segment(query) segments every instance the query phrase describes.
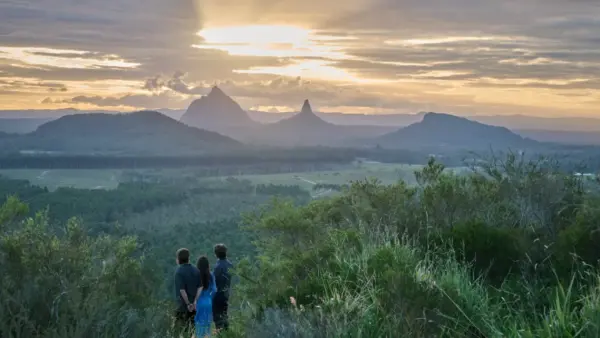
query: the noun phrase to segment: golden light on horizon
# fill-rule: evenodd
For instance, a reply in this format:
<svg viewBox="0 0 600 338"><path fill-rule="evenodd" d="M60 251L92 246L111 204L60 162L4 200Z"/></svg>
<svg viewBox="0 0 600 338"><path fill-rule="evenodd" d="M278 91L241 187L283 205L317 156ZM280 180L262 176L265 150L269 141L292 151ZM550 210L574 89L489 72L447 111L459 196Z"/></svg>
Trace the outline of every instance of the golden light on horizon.
<svg viewBox="0 0 600 338"><path fill-rule="evenodd" d="M263 67L254 67L244 70L236 70L235 73L246 74L265 74L292 77L297 77L330 81L347 82L366 84L379 84L395 82L391 80L375 79L369 79L361 78L341 68L335 67L335 61L304 59L299 59L288 65L283 66Z"/></svg>
<svg viewBox="0 0 600 338"><path fill-rule="evenodd" d="M321 57L333 59L343 59L347 57L343 52L342 48L329 42L350 38L345 38L322 35L313 30L297 26L285 25L249 25L245 26L234 26L206 28L197 33L204 40L202 44L193 45L193 47L203 49L214 49L224 51L231 55L240 56L291 57Z"/></svg>
<svg viewBox="0 0 600 338"><path fill-rule="evenodd" d="M264 74L335 81L361 83L381 83L381 80L362 79L348 71L336 66L336 62L341 60L356 59L344 52L344 42L357 39L352 36L336 36L319 31L298 26L288 25L244 25L240 26L207 27L197 33L203 40L201 44L192 45L196 48L219 50L234 56L246 56L269 57L288 60L284 66L260 66L234 70L234 73L245 74Z"/></svg>
<svg viewBox="0 0 600 338"><path fill-rule="evenodd" d="M298 60L289 65L284 66L266 67L255 67L245 70L236 70L235 73L248 74L267 74L292 77L296 77L320 79L324 79L332 81L351 81L355 82L359 80L346 71L333 66L333 62L321 60Z"/></svg>

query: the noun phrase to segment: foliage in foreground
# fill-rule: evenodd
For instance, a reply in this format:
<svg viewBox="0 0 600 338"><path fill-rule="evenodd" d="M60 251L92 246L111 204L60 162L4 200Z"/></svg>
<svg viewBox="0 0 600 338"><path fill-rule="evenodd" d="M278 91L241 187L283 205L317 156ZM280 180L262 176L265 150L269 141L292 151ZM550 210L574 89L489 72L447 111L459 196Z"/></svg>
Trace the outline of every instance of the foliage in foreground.
<svg viewBox="0 0 600 338"><path fill-rule="evenodd" d="M47 214L41 213L22 222L18 227L10 226L19 216L27 213L27 207L12 197L0 209L0 319L0 336L8 338L35 337L165 337L170 325L165 313L166 308L151 297L157 281L144 265L134 238L112 239L108 237L90 237L76 220L68 221L60 236L48 230Z"/></svg>
<svg viewBox="0 0 600 338"><path fill-rule="evenodd" d="M237 264L240 283L235 286L235 302L241 305L232 314L233 328L225 337L587 337L600 337L600 276L597 269L600 252L598 197L593 186L557 171L547 162L530 163L510 156L503 162L490 162L470 175L454 175L433 161L416 176L419 185L413 188L401 182L387 187L372 181L356 182L337 198L315 201L301 208L290 202L278 202L246 219L253 238L257 238L257 256ZM166 249L159 246L141 249L133 238L114 239L103 235L89 236L79 223L71 219L61 231L49 230L44 212L15 224L20 215L28 214L26 206L11 198L0 210L0 337L172 337L169 308L154 297L165 267L154 268L145 258ZM296 300L297 306L290 305L290 296ZM164 212L166 218L178 212Z"/></svg>
<svg viewBox="0 0 600 338"><path fill-rule="evenodd" d="M239 270L246 307L240 322L239 335L249 337L273 336L304 337L598 337L600 333L600 276L597 269L600 258L598 228L600 212L596 206L597 198L586 183L556 171L548 162L528 163L513 157L480 168L470 175L458 176L445 172L443 167L433 162L416 175L420 186L409 187L402 183L392 186L383 186L370 181L354 183L343 196L297 208L284 203L248 219L249 227L259 235L259 259L241 264ZM299 307L290 306L289 297L295 297Z"/></svg>

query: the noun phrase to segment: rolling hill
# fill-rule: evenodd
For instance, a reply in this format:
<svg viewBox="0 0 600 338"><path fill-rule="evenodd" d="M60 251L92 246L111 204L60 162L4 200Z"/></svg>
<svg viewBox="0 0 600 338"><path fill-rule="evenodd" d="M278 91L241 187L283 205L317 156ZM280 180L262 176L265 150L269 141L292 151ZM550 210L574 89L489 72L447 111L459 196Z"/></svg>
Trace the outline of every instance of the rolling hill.
<svg viewBox="0 0 600 338"><path fill-rule="evenodd" d="M523 137L504 127L491 126L453 115L437 113L428 113L424 115L423 120L376 139L377 143L385 147L404 148L431 148L464 149L470 150L496 148L525 148L536 146L537 142Z"/></svg>
<svg viewBox="0 0 600 338"><path fill-rule="evenodd" d="M173 155L206 153L241 147L240 143L230 138L211 131L203 130L187 126L160 113L153 111L143 111L134 113L118 114L81 114L65 116L40 126L36 131L21 137L18 144L20 149L63 152L70 153L101 154L105 153L147 155Z"/></svg>
<svg viewBox="0 0 600 338"><path fill-rule="evenodd" d="M222 90L215 86L209 94L193 101L181 118L180 121L190 126L218 132L234 137L241 130L257 128L260 124L251 119L245 111L230 97L225 94Z"/></svg>

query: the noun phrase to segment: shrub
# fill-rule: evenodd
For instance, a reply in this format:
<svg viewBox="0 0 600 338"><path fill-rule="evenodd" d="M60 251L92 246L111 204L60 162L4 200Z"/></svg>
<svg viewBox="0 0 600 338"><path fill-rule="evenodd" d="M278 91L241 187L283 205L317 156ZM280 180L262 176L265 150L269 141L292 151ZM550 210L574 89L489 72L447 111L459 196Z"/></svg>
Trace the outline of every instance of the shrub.
<svg viewBox="0 0 600 338"><path fill-rule="evenodd" d="M472 265L477 275L484 274L497 285L503 281L511 272L519 273L521 264L525 262L528 251L531 247L530 234L520 228L492 227L479 221L470 221L470 222L458 224L450 230L443 233L448 235L447 239L455 252L458 254L458 259L464 260L468 264Z"/></svg>
<svg viewBox="0 0 600 338"><path fill-rule="evenodd" d="M155 281L152 272L145 269L134 238L112 239L108 237L90 238L76 220L70 220L64 229L64 235L58 236L49 231L46 213L38 213L36 217L27 219L16 230L4 230L0 234L0 336L8 338L27 337L113 337L118 336L147 337L159 334L166 336L169 326L163 307L152 298ZM26 209L23 205L10 200L0 210L0 215L14 215Z"/></svg>

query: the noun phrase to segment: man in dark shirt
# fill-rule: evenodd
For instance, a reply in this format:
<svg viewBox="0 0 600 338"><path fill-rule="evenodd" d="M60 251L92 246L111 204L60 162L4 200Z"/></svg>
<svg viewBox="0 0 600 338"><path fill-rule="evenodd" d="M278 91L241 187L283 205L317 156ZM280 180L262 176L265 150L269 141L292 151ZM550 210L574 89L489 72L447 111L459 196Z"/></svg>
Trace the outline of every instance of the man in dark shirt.
<svg viewBox="0 0 600 338"><path fill-rule="evenodd" d="M214 249L215 254L218 260L215 266L213 274L214 273L217 290L213 300L213 317L217 330L227 330L229 325L228 320L228 310L231 282L231 277L230 270L233 266L231 262L227 258L227 247L223 244L217 244Z"/></svg>
<svg viewBox="0 0 600 338"><path fill-rule="evenodd" d="M179 325L183 329L193 328L194 323L195 309L193 308L193 304L197 291L200 286L200 274L198 269L189 263L190 253L188 249L182 248L177 251L177 262L178 266L175 275L175 290L177 302L176 317Z"/></svg>

